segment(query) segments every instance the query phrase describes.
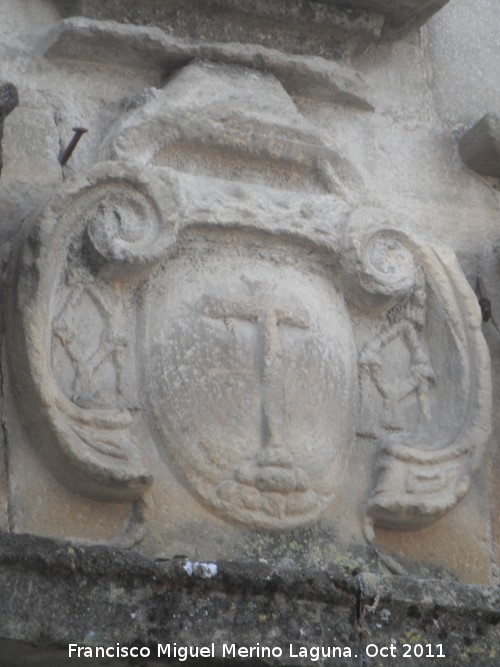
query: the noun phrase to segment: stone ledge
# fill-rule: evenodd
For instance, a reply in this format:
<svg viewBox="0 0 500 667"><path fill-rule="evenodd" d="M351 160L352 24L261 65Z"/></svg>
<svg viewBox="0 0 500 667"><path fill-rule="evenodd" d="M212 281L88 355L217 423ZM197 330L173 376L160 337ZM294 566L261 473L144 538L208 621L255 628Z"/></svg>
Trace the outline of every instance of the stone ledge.
<svg viewBox="0 0 500 667"><path fill-rule="evenodd" d="M373 111L373 107L369 101L371 91L362 76L348 65L336 62L327 62L317 57L289 56L281 53L277 50L255 45L233 44L200 44L168 35L157 27L138 27L110 21L102 21L80 18L69 18L61 21L47 34L44 44L45 55L49 58L105 63L116 66L155 70L165 76L197 59L251 68L274 75L282 84L290 95L302 96L322 102L349 106L364 111Z"/></svg>
<svg viewBox="0 0 500 667"><path fill-rule="evenodd" d="M210 42L235 42L261 44L293 53L312 54L337 58L346 53L363 49L368 44L381 38L394 38L423 24L433 14L444 6L448 0L275 0L173 0L169 2L154 0L138 3L134 0L80 0L66 4L66 15L117 21L139 25L158 26L172 35Z"/></svg>
<svg viewBox="0 0 500 667"><path fill-rule="evenodd" d="M261 660L261 664L292 665L299 667L312 664L309 658L289 659L288 648L291 643L297 652L301 647L322 646L349 647L355 655L362 655L367 643L388 647L393 639L402 643L442 644L448 667L473 659L475 667L497 666L500 637L500 594L498 589L465 585L450 581L425 580L342 571L334 566L324 571L298 568L292 561L194 563L181 557L166 561L149 559L134 553L101 546L85 546L22 535L0 534L0 667L13 667L24 664L43 665L102 664L85 660L67 659L68 644L111 646L149 646L154 656L158 644L176 643L181 646L216 644L215 658L204 660L208 665L249 663L247 658L223 660L219 649L223 643L283 647L283 658ZM357 665L355 658L336 659L335 664ZM378 596L377 610L370 614L365 608ZM404 662L409 667L423 663L411 657ZM316 665L331 664L331 659L319 660ZM130 664L116 660L112 664Z"/></svg>

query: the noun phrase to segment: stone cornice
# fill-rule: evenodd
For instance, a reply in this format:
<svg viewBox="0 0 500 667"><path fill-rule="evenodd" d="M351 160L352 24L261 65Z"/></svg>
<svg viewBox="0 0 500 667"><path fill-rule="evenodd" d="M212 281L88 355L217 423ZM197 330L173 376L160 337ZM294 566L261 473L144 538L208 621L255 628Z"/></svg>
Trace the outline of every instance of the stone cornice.
<svg viewBox="0 0 500 667"><path fill-rule="evenodd" d="M16 667L27 662L32 665L73 664L68 657L68 643L84 646L149 646L153 657L158 644L175 643L179 646L213 645L217 658L223 643L280 647L284 656L272 663L286 666L290 644L297 653L300 647L319 645L347 648L360 657L367 645L390 646L395 640L401 657L404 645L441 645L448 665L457 664L463 655L473 655L477 665L492 667L498 664L495 650L498 646L500 617L498 589L460 584L456 582L351 572L331 566L325 570L301 569L291 561L276 563L244 561L193 562L180 557L172 560L154 560L129 552L108 547L79 545L29 536L0 534L0 667ZM299 667L312 664L304 657L292 660ZM244 659L226 660L216 664L246 664ZM405 659L408 667L421 664L418 658ZM332 664L321 658L317 665ZM47 600L50 595L51 605L47 614Z"/></svg>
<svg viewBox="0 0 500 667"><path fill-rule="evenodd" d="M65 15L160 27L166 32L174 36L209 42L258 44L291 53L319 55L335 59L363 49L369 44L386 38L392 39L422 25L433 14L444 6L448 0L202 0L149 0L139 3L134 0L78 0L68 6Z"/></svg>

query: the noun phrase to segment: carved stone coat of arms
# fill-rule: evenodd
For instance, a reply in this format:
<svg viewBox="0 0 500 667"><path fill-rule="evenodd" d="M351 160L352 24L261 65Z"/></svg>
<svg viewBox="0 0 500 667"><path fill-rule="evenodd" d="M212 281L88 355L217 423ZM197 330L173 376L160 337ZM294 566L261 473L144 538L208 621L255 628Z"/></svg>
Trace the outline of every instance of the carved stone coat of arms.
<svg viewBox="0 0 500 667"><path fill-rule="evenodd" d="M68 180L25 228L11 263L7 329L9 366L17 409L25 418L30 440L54 475L73 492L99 500L137 502L168 475L171 498L186 498L207 520L259 531L283 531L317 524L335 508L362 440L372 451L369 475L346 481L353 486L368 480L358 518L369 541L375 527L408 531L431 525L452 509L465 495L481 462L490 427L490 364L476 300L451 251L410 234L385 211L363 200L363 185L355 169L321 131L301 114L275 75L223 64L195 61L179 71L162 90L149 90L120 117L102 144L100 161L88 171Z"/></svg>

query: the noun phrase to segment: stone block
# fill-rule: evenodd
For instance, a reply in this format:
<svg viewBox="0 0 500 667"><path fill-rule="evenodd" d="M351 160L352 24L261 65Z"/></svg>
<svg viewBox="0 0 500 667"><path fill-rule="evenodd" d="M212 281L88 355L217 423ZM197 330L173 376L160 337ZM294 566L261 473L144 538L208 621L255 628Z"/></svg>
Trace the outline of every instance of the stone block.
<svg viewBox="0 0 500 667"><path fill-rule="evenodd" d="M7 536L0 533L0 602L0 659L0 667L71 667L75 664L101 666L135 664L134 658L141 651L140 665L147 667L169 664L245 665L260 657L261 663L285 667L372 664L371 658L382 648L385 656L374 664L401 664L411 667L433 664L497 667L500 637L499 588L464 585L458 582L353 572L333 564L321 570L310 565L299 569L286 562L194 561L179 557L169 561L149 559L123 550L53 541L29 536ZM108 647L107 659L101 656Z"/></svg>
<svg viewBox="0 0 500 667"><path fill-rule="evenodd" d="M500 115L494 114L487 114L469 130L465 134L461 139L459 145L459 151L463 161L474 171L484 176L500 177Z"/></svg>
<svg viewBox="0 0 500 667"><path fill-rule="evenodd" d="M224 44L196 42L175 38L156 27L140 26L76 17L62 20L47 34L44 43L46 57L53 59L67 59L74 62L85 61L158 72L163 75L170 74L195 59L210 61L244 67L273 74L291 96L301 96L321 102L343 105L367 111L374 111L369 101L370 91L362 75L346 63L281 53L276 49L256 45L236 43Z"/></svg>

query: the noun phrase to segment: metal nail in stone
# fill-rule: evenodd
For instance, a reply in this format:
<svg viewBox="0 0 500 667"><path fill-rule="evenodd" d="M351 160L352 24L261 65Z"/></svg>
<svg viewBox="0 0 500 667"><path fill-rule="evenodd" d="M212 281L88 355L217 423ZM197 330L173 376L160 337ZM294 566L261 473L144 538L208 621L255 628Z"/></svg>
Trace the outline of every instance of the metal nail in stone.
<svg viewBox="0 0 500 667"><path fill-rule="evenodd" d="M82 136L82 135L88 131L88 129L83 127L74 127L73 130L74 134L72 138L66 148L63 152L60 158L60 162L61 166L65 165L71 156Z"/></svg>

